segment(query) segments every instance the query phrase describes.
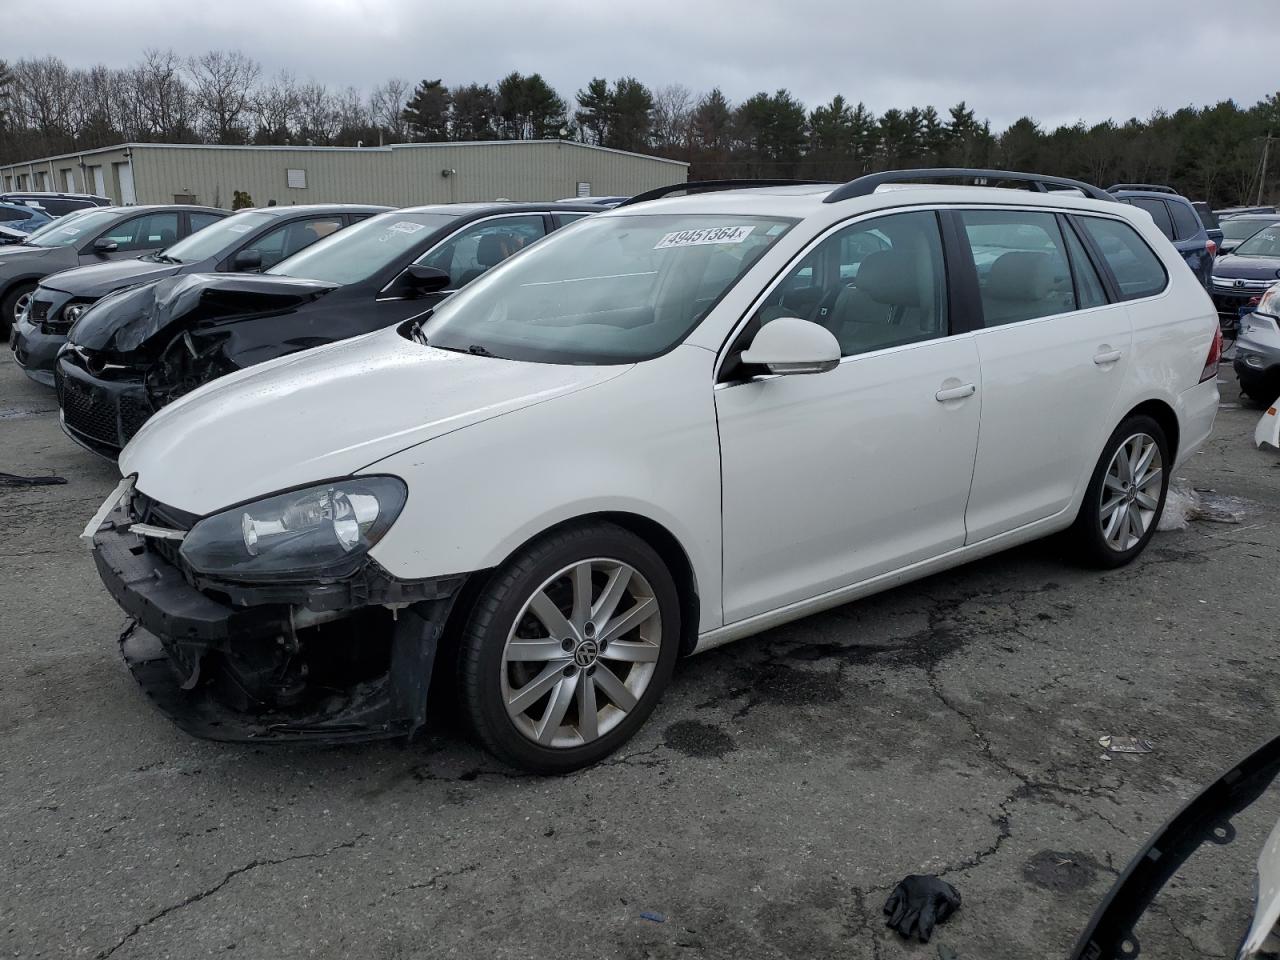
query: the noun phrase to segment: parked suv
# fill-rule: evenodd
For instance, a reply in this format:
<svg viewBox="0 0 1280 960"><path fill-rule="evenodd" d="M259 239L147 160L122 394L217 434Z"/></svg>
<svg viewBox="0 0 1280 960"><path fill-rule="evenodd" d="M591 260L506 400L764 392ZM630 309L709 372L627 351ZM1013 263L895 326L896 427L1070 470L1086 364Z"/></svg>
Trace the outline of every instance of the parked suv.
<svg viewBox="0 0 1280 960"><path fill-rule="evenodd" d="M39 281L49 274L79 266L111 260L137 257L168 247L176 241L226 216L228 211L208 207L181 205L157 205L122 207L96 207L72 213L37 231L20 244L6 246L0 252L0 334L7 334L11 325L24 310Z"/></svg>
<svg viewBox="0 0 1280 960"><path fill-rule="evenodd" d="M512 257L417 320L235 373L193 392L150 419L119 458L123 481L86 528L105 587L141 626L122 645L133 674L186 729L218 739L356 739L410 734L421 726L436 651L447 648L460 712L482 743L511 764L562 773L601 759L633 735L653 709L679 658L1046 535L1065 531L1083 558L1107 568L1139 556L1157 527L1170 478L1211 433L1221 338L1211 300L1149 217L1084 183L1005 172L969 170L963 176L1029 184L1033 190L964 187L878 188L959 175L925 170L876 174L839 186L785 186L629 202L585 220Z"/></svg>
<svg viewBox="0 0 1280 960"><path fill-rule="evenodd" d="M190 274L135 286L103 299L78 320L57 360L55 373L64 429L72 439L96 453L112 459L152 412L211 379L251 365L394 324L426 311L509 256L566 223L600 211L596 206L506 203L438 205L403 209L368 218L271 266L262 275Z"/></svg>
<svg viewBox="0 0 1280 960"><path fill-rule="evenodd" d="M71 212L87 208L111 205L112 201L107 197L91 194L42 191L15 191L7 193L0 193L0 203L20 203L39 206L51 216L56 218Z"/></svg>
<svg viewBox="0 0 1280 960"><path fill-rule="evenodd" d="M261 272L352 223L388 211L389 207L340 204L276 206L259 210L247 210L218 221L159 252L138 259L109 261L76 268L46 277L32 294L26 316L18 318L10 340L17 363L30 378L53 387L55 359L73 323L98 300L113 291L167 277L200 272Z"/></svg>
<svg viewBox="0 0 1280 960"><path fill-rule="evenodd" d="M1150 214L1160 232L1172 242L1184 260L1207 290L1210 285L1213 264L1217 251L1217 244L1210 236L1200 216L1190 201L1178 194L1172 187L1150 184L1117 184L1108 188L1108 192L1117 199L1141 208Z"/></svg>

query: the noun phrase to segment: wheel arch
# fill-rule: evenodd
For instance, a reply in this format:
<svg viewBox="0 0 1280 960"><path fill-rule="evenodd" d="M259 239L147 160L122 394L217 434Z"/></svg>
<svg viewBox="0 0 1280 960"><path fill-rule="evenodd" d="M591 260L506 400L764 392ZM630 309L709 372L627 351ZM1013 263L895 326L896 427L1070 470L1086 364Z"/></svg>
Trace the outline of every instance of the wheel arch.
<svg viewBox="0 0 1280 960"><path fill-rule="evenodd" d="M675 582L680 603L681 622L680 655L692 653L697 643L701 602L695 570L686 548L667 527L650 517L624 510L602 510L577 515L557 522L528 537L512 549L502 561L491 568L471 574L455 608L456 622L465 622L470 601L502 564L534 542L568 528L589 525L596 522L612 523L640 538L657 552L670 571Z"/></svg>
<svg viewBox="0 0 1280 960"><path fill-rule="evenodd" d="M1152 398L1138 404L1124 414L1117 423L1121 423L1133 416L1147 415L1159 423L1165 434L1170 446L1170 463L1177 462L1180 438L1180 429L1177 413L1171 405L1162 399Z"/></svg>

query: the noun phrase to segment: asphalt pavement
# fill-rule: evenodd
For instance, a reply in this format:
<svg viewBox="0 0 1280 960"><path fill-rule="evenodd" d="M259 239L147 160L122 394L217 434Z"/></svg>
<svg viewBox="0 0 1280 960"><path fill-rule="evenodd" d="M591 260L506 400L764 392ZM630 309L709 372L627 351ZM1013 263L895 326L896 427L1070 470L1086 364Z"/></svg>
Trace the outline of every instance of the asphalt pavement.
<svg viewBox="0 0 1280 960"><path fill-rule="evenodd" d="M521 776L463 740L444 716L416 743L334 748L226 746L189 739L149 706L116 650L126 619L100 585L78 532L118 479L113 466L82 452L60 433L53 392L28 381L0 351L0 472L61 475L67 485L0 489L0 956L75 958L645 958L936 958L939 943L963 960L1063 957L1100 899L1145 837L1239 756L1280 731L1276 707L1280 540L1280 453L1251 445L1259 410L1240 407L1229 371L1214 439L1178 473L1240 522L1196 522L1157 536L1139 562L1109 574L1074 567L1051 541L1016 550L685 660L648 726L616 757L563 779ZM1280 809L1270 795L1239 819L1237 841L1201 854L1163 894L1139 930L1144 957L1231 956L1248 921L1255 858ZM939 873L960 890L964 905L927 946L907 943L884 927L881 907L891 887L907 873ZM1104 759L1101 735L1148 737L1152 753Z"/></svg>

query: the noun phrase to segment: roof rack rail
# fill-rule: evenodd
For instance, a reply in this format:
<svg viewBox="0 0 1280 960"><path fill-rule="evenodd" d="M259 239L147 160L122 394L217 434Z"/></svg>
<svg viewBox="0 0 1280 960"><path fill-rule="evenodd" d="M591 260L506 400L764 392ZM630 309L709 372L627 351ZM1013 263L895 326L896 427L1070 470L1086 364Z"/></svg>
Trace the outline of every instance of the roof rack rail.
<svg viewBox="0 0 1280 960"><path fill-rule="evenodd" d="M1138 183L1118 183L1112 185L1107 188L1107 193L1112 193L1123 190L1128 191L1132 190L1164 193L1176 195L1179 192L1172 187L1167 185Z"/></svg>
<svg viewBox="0 0 1280 960"><path fill-rule="evenodd" d="M633 196L616 206L621 207L657 199L676 193L685 192L689 194L760 187L802 185L820 185L831 181L776 179L730 179L695 181L689 181L656 188Z"/></svg>
<svg viewBox="0 0 1280 960"><path fill-rule="evenodd" d="M1049 187L1079 190L1087 196L1095 199L1113 201L1113 197L1096 186L1072 179L1030 173L974 168L923 168L917 169L883 171L867 175L848 182L839 187L825 198L824 203L836 203L850 198L871 195L881 185L910 181L925 181L956 178L990 180L1008 180L1026 182L1034 192L1049 192Z"/></svg>

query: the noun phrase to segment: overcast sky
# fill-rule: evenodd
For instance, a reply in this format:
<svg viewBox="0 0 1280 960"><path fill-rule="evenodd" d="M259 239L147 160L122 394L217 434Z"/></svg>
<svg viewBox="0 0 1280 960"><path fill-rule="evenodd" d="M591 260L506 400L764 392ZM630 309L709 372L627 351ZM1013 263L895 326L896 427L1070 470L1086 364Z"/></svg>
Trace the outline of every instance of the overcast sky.
<svg viewBox="0 0 1280 960"><path fill-rule="evenodd" d="M1147 116L1154 110L1233 99L1245 107L1280 88L1280 0L1236 0L1214 7L1197 0L1089 0L1050 4L1037 0L790 0L765 4L746 0L642 0L638 3L576 0L210 0L60 0L52 20L30 4L3 17L3 57L53 53L74 65L128 66L147 47L172 47L182 54L237 47L261 62L269 75L283 68L337 87L353 84L366 89L394 74L413 81L441 76L447 84L494 81L512 70L541 73L567 100L593 76L633 75L654 87L678 81L699 93L718 85L735 103L757 91L786 87L812 108L838 92L875 110L933 103L940 111L962 99L999 129L1025 113L1045 124Z"/></svg>

